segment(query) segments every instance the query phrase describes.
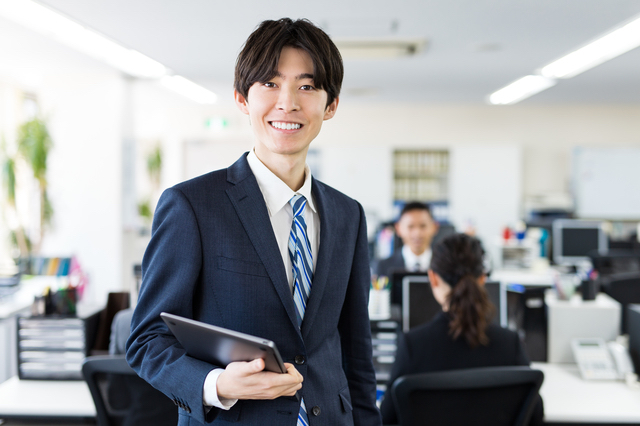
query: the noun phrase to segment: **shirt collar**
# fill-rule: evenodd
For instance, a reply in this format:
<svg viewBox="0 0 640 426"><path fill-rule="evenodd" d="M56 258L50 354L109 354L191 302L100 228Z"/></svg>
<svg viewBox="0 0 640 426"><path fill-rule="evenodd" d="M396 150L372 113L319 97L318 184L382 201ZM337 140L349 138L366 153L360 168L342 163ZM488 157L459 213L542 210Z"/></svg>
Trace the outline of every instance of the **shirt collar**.
<svg viewBox="0 0 640 426"><path fill-rule="evenodd" d="M248 155L247 160L252 171L255 177L265 200L270 216L274 215L283 208L296 193L303 195L307 201L307 205L311 208L313 212L317 212L312 195L312 179L309 166L305 163L305 180L303 185L298 191L294 191L264 165L252 149Z"/></svg>
<svg viewBox="0 0 640 426"><path fill-rule="evenodd" d="M430 261L431 253L430 249L425 250L421 255L415 255L407 245L403 245L402 250L402 254L406 264L413 266L416 264L420 264L422 268L429 268L428 262Z"/></svg>

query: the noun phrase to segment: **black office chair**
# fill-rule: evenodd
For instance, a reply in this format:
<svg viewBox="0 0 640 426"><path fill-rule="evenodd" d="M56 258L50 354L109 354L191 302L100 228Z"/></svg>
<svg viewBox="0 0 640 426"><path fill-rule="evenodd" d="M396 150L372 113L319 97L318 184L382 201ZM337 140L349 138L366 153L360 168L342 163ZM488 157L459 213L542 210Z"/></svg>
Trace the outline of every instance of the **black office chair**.
<svg viewBox="0 0 640 426"><path fill-rule="evenodd" d="M400 426L453 426L457 425L492 426L524 426L528 424L538 399L538 392L542 384L544 376L541 371L522 366L509 366L507 367L488 367L406 375L396 380L392 386L391 393L398 417Z"/></svg>
<svg viewBox="0 0 640 426"><path fill-rule="evenodd" d="M90 390L96 409L98 426L175 426L178 421L178 410L174 403L166 396L139 377L127 363L124 355L88 356L83 363L82 372Z"/></svg>

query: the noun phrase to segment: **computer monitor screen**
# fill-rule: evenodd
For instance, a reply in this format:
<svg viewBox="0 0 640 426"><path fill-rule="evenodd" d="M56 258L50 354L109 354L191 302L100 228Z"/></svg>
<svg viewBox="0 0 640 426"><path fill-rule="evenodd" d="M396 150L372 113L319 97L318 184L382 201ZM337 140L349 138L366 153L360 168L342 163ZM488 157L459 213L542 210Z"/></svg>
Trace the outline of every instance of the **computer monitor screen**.
<svg viewBox="0 0 640 426"><path fill-rule="evenodd" d="M406 274L403 279L402 327L405 332L412 328L430 321L434 318L436 314L442 311L440 304L434 298L429 281L428 276L424 275L418 275ZM485 287L489 299L496 309L491 322L499 325L501 320L501 307L505 306L504 302L506 295L502 289L499 282L486 282Z"/></svg>
<svg viewBox="0 0 640 426"><path fill-rule="evenodd" d="M416 326L430 321L437 313L441 312L440 304L434 298L429 281L428 276L426 275L405 274L402 278L402 327L405 332Z"/></svg>
<svg viewBox="0 0 640 426"><path fill-rule="evenodd" d="M554 262L557 264L572 265L576 265L589 260L589 253L595 251L603 253L607 250L607 241L606 236L602 228L602 223L594 221L585 221L573 219L558 219L553 222L553 250Z"/></svg>
<svg viewBox="0 0 640 426"><path fill-rule="evenodd" d="M402 307L403 303L403 281L405 277L410 276L427 277L427 272L411 272L404 270L396 270L392 272L390 279L391 279L391 305L397 305Z"/></svg>

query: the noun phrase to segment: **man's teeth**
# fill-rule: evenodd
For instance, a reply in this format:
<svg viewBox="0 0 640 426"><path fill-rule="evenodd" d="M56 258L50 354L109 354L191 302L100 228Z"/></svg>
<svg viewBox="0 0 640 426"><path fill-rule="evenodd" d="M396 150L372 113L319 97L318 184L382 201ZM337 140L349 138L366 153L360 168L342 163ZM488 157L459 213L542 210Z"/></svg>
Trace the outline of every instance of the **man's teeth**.
<svg viewBox="0 0 640 426"><path fill-rule="evenodd" d="M301 126L300 124L294 123L273 122L272 122L271 123L272 126L278 129L287 130L299 129Z"/></svg>

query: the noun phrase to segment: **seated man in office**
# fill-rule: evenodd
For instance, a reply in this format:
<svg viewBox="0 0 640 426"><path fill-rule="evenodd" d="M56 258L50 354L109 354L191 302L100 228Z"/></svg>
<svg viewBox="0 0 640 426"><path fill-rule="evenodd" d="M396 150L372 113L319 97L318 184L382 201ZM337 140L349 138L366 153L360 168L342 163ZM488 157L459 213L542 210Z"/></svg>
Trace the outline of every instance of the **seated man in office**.
<svg viewBox="0 0 640 426"><path fill-rule="evenodd" d="M390 276L396 271L427 272L431 256L431 243L439 228L438 224L433 218L429 208L426 204L419 202L410 202L405 205L395 226L396 233L403 242L402 250L396 250L392 256L379 262L377 268L377 276Z"/></svg>

